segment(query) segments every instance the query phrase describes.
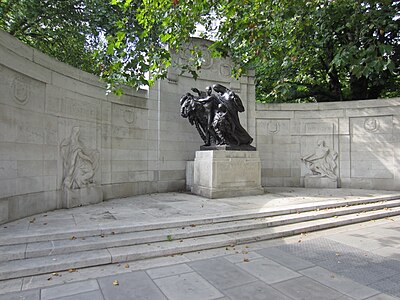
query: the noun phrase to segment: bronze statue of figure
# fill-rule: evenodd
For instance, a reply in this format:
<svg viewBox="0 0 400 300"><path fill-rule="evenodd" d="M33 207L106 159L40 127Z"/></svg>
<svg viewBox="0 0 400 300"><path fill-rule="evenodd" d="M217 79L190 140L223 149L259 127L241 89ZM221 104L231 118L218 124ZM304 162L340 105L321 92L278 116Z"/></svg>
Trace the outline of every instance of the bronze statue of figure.
<svg viewBox="0 0 400 300"><path fill-rule="evenodd" d="M245 110L240 97L231 90L219 84L214 84L213 87L207 87L205 91L200 91L196 88L192 88L193 92L197 93L197 96L187 92L180 100L181 108L181 116L188 119L190 123L196 127L205 144L203 147L228 146L240 150L256 150L250 145L253 140L246 130L241 126L238 113Z"/></svg>

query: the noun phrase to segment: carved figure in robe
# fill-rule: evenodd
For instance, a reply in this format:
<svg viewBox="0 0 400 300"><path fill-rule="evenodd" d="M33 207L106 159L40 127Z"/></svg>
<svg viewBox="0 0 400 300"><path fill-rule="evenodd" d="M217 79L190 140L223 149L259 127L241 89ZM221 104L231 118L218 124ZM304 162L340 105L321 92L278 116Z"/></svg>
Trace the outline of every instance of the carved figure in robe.
<svg viewBox="0 0 400 300"><path fill-rule="evenodd" d="M98 165L99 153L95 150L91 150L85 147L79 139L80 131L80 127L72 127L70 138L64 139L60 146L61 153L63 160L63 178L62 187L70 189L79 189L94 183L94 176Z"/></svg>

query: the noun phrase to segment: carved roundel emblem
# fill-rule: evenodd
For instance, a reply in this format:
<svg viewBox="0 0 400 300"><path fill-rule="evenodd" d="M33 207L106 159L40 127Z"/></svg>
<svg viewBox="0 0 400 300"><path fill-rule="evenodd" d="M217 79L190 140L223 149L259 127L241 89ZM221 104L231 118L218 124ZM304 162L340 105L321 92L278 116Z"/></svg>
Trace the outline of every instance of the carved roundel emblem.
<svg viewBox="0 0 400 300"><path fill-rule="evenodd" d="M213 60L209 51L207 47L206 46L202 46L201 48L202 56L202 68L203 68L207 69L211 67L213 63Z"/></svg>
<svg viewBox="0 0 400 300"><path fill-rule="evenodd" d="M364 127L366 130L370 132L374 132L378 131L380 125L378 120L373 118L367 118L364 123Z"/></svg>
<svg viewBox="0 0 400 300"><path fill-rule="evenodd" d="M221 64L220 70L220 74L225 77L230 77L231 75L231 67L229 65L225 64L223 64L222 66Z"/></svg>
<svg viewBox="0 0 400 300"><path fill-rule="evenodd" d="M13 99L18 103L24 105L28 101L29 97L29 86L28 81L24 78L20 77L16 77L13 81L11 90L13 94Z"/></svg>
<svg viewBox="0 0 400 300"><path fill-rule="evenodd" d="M135 118L133 110L126 109L123 113L124 120L129 124L132 124L134 122Z"/></svg>
<svg viewBox="0 0 400 300"><path fill-rule="evenodd" d="M191 53L189 48L184 50L180 52L179 51L179 56L182 61L187 62L191 57Z"/></svg>
<svg viewBox="0 0 400 300"><path fill-rule="evenodd" d="M208 46L203 45L198 48L201 52L202 65L200 66L204 69L207 69L211 67L213 63L213 59L207 47ZM186 63L190 61L193 57L193 55L191 51L192 45L190 45L190 47L181 52L180 52L179 56L181 60L181 63Z"/></svg>
<svg viewBox="0 0 400 300"><path fill-rule="evenodd" d="M278 122L272 122L272 121L267 124L267 129L268 133L273 134L277 134L279 132L280 128L280 126Z"/></svg>

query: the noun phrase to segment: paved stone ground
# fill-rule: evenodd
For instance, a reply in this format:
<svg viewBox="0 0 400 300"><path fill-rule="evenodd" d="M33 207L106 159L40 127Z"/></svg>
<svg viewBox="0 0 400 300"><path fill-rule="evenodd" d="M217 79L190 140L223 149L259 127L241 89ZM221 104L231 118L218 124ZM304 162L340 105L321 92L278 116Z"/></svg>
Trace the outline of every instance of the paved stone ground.
<svg viewBox="0 0 400 300"><path fill-rule="evenodd" d="M379 300L400 299L400 217L394 217L296 236L288 238L204 251L131 263L81 269L74 272L61 272L5 282L0 282L0 300L13 299L45 300L50 299L65 300L70 299L78 300L161 299L182 300L209 299L360 299ZM298 200L308 198L304 190L279 191L284 199L290 192ZM242 198L233 206L253 209L257 201L245 205L246 200ZM17 285L22 292L8 293L14 290ZM229 199L219 203L224 206ZM92 216L96 214L96 209L92 209ZM371 192L367 195L377 195Z"/></svg>
<svg viewBox="0 0 400 300"><path fill-rule="evenodd" d="M195 218L200 218L204 216L217 216L242 212L258 212L279 207L330 200L350 200L381 196L400 195L399 191L381 191L350 189L313 189L291 188L269 188L265 195L218 199L209 199L186 193L171 193L151 194L106 201L99 204L69 209L62 209L26 218L5 224L0 225L0 236L4 237L22 234L48 233L79 229L96 229L109 226L118 225L146 224Z"/></svg>

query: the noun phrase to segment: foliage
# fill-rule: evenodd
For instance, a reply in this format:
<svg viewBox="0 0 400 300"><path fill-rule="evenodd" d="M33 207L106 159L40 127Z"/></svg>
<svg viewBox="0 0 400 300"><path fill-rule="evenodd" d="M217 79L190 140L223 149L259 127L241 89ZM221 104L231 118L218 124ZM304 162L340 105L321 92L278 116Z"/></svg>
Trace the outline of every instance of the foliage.
<svg viewBox="0 0 400 300"><path fill-rule="evenodd" d="M28 44L62 61L89 72L98 73L96 66L92 59L93 49L100 44L99 33L111 23L109 16L113 16L116 22L117 15L113 12L118 8L112 6L106 2L99 0L70 0L66 1L46 0L2 0L0 6L0 27L11 34Z"/></svg>
<svg viewBox="0 0 400 300"><path fill-rule="evenodd" d="M156 79L165 77L171 61L170 50L180 51L182 45L196 32L198 24L204 26L203 37L214 40L210 50L214 56L230 56L234 63L233 75L240 76L248 67L256 70L257 100L271 102L300 101L333 101L353 99L364 99L400 95L400 0L297 0L198 0L194 1L174 0L41 0L0 0L0 26L27 43L66 62L90 72L99 74L119 92L118 86L122 83L137 87L143 84L153 84ZM198 49L191 49L194 59L187 65L181 67L183 72L190 72L195 78L202 61L202 52Z"/></svg>
<svg viewBox="0 0 400 300"><path fill-rule="evenodd" d="M259 100L271 102L296 101L329 101L376 98L387 95L400 95L399 75L400 71L399 57L400 53L400 1L382 1L368 0L362 1L334 0L300 0L295 2L287 0L263 0L185 1L156 0L143 2L138 19L146 32L158 32L161 41L177 49L195 30L195 24L203 24L208 31L203 35L214 37L215 41L211 48L214 56L231 56L235 64L234 74L238 76L247 68L255 68L257 81L257 96Z"/></svg>
<svg viewBox="0 0 400 300"><path fill-rule="evenodd" d="M257 66L258 76L262 81L258 85L258 96L263 95L268 101L288 101L298 99L308 99L320 101L352 100L377 98L390 93L399 95L400 47L399 21L400 1L353 1L338 0L334 1L305 1L298 6L293 14L282 19L284 27L275 31L283 43L284 56L272 55L266 59L266 65L262 62ZM279 49L276 43L272 43L270 49ZM275 76L269 73L275 71L279 72ZM290 32L284 28L291 28Z"/></svg>

